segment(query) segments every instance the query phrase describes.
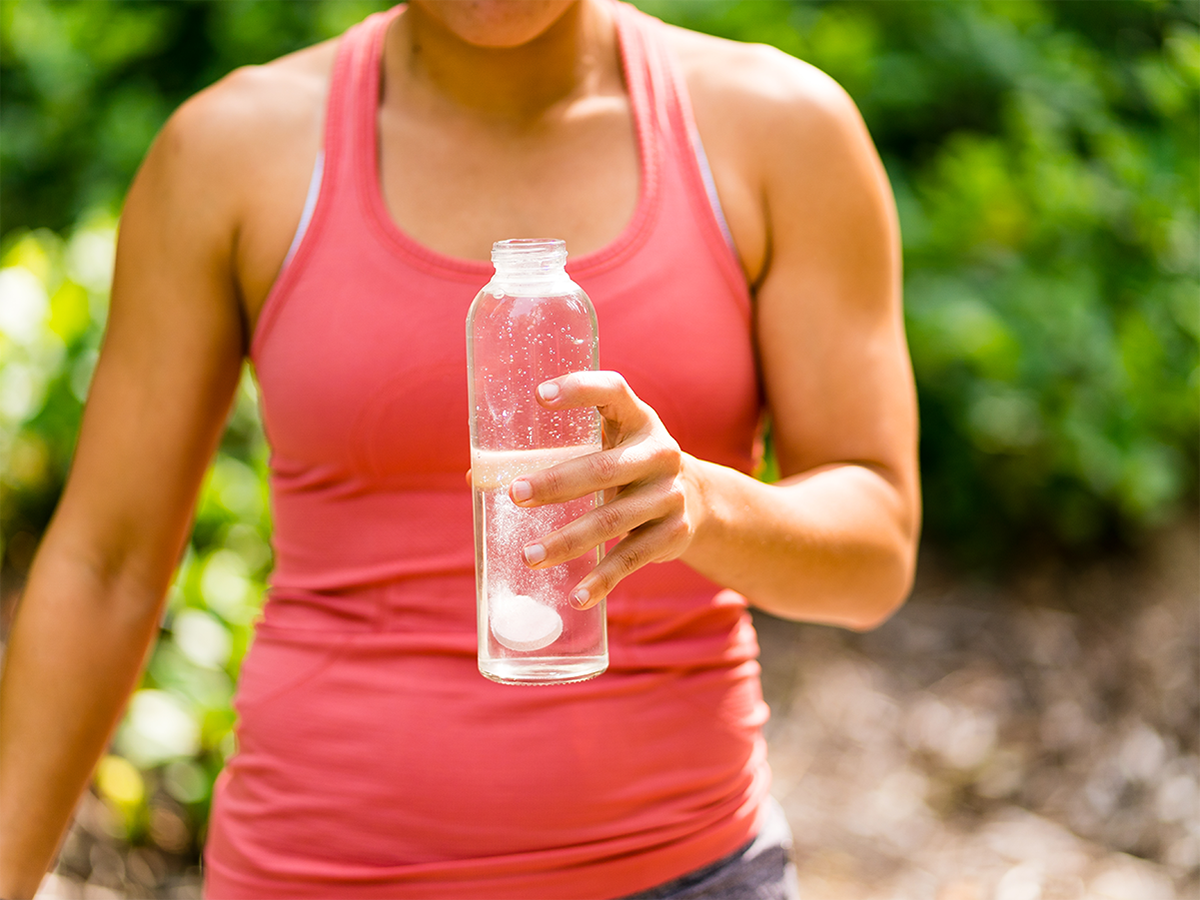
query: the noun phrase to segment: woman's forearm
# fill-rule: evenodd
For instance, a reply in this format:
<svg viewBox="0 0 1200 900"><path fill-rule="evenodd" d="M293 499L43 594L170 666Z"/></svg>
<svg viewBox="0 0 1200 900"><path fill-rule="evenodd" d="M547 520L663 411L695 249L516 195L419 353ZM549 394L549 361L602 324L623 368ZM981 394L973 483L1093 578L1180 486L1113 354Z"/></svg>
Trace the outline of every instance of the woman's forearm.
<svg viewBox="0 0 1200 900"><path fill-rule="evenodd" d="M10 900L33 896L52 860L74 808L111 733L137 677L157 625L162 593L149 591L134 574L106 572L51 535L37 556L10 635L0 686L0 896Z"/></svg>
<svg viewBox="0 0 1200 900"><path fill-rule="evenodd" d="M861 464L833 465L768 485L729 468L687 457L683 473L701 500L702 515L698 516L696 531L682 559L706 577L746 595L755 606L780 617L865 629L878 625L903 602L910 590L915 563L919 514L915 497L909 498L881 474Z"/></svg>
<svg viewBox="0 0 1200 900"><path fill-rule="evenodd" d="M547 382L538 388L539 403L551 409L594 406L603 418L606 448L514 479L508 493L515 504L527 508L579 498L601 490L609 492L604 504L524 547L525 560L533 568L551 567L615 539L606 556L572 591L572 604L585 609L609 594L621 579L648 563L680 559L715 582L743 593L758 607L782 617L867 629L881 623L907 596L912 580L920 515L914 453L894 451L889 440L860 441L857 445L871 451L861 462L814 464L771 486L741 472L684 454L652 409L638 398L618 373L601 371L571 374ZM791 468L801 470L792 451Z"/></svg>

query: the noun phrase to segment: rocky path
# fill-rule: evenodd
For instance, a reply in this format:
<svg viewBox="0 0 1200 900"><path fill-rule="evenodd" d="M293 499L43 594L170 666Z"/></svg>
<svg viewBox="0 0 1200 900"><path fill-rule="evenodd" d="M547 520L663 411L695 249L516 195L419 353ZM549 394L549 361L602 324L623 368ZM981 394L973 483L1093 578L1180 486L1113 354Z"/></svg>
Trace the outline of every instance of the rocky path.
<svg viewBox="0 0 1200 900"><path fill-rule="evenodd" d="M926 558L913 599L893 620L866 636L758 617L766 694L774 714L768 733L777 796L794 826L804 900L1167 900L1200 897L1200 540L1191 524L1164 530L1137 557L1070 568L1060 562L1033 566L1004 589L956 581Z"/></svg>

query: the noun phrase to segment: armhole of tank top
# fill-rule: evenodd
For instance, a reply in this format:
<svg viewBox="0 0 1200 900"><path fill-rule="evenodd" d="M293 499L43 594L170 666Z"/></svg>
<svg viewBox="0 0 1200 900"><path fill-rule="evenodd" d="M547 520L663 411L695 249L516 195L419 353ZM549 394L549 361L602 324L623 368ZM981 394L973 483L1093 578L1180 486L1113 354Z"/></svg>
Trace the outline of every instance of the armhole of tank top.
<svg viewBox="0 0 1200 900"><path fill-rule="evenodd" d="M325 155L323 147L316 156L301 216L289 247L281 266L276 281L282 278L299 248L306 234L314 212L319 194L323 176Z"/></svg>
<svg viewBox="0 0 1200 900"><path fill-rule="evenodd" d="M737 249L722 208L709 162L699 133L693 122L688 122L689 137L700 174L710 206L717 224L731 252L737 255Z"/></svg>
<svg viewBox="0 0 1200 900"><path fill-rule="evenodd" d="M713 252L721 255L720 267L747 314L752 310L753 300L739 254L721 204L712 172L695 120L685 76L669 45L664 33L660 32L653 36L657 54L661 60L667 89L673 97L673 102L669 104L668 113L675 135L676 152L682 157L690 156L696 167L686 164L689 189L697 214L702 215L707 206L707 221L700 227ZM652 23L647 30L664 27L662 21L642 12L643 20Z"/></svg>
<svg viewBox="0 0 1200 900"><path fill-rule="evenodd" d="M289 291L297 273L293 271L299 262L298 256L309 255L305 239L313 225L324 180L326 155L323 145L317 152L300 218L287 252L259 313L254 332L250 337L248 356L252 361L256 359L258 352L271 328L284 295Z"/></svg>

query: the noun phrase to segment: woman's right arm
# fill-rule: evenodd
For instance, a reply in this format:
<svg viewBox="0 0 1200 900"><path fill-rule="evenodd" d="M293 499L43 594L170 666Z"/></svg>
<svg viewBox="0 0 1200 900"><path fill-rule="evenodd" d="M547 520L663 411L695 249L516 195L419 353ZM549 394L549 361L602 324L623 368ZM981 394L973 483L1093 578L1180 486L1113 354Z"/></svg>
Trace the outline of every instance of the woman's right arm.
<svg viewBox="0 0 1200 900"><path fill-rule="evenodd" d="M222 137L213 102L201 99L181 108L157 139L131 189L122 216L108 326L85 411L71 472L62 498L33 563L8 644L0 687L0 896L13 900L34 895L53 857L73 809L117 721L157 631L163 599L185 543L201 479L218 442L239 377L245 336L234 275L237 211L236 143Z"/></svg>

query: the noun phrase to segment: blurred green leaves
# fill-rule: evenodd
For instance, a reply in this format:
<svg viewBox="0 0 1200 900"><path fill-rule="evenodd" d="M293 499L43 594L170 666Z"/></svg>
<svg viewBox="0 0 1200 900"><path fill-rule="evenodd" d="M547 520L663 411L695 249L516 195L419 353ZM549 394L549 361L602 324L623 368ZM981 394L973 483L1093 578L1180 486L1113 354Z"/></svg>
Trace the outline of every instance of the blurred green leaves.
<svg viewBox="0 0 1200 900"><path fill-rule="evenodd" d="M115 213L140 160L163 122L175 107L237 66L261 63L338 34L368 14L390 4L378 0L230 0L5 0L0 6L0 194L3 198L4 232L18 225L64 230L74 225L81 211L99 208Z"/></svg>
<svg viewBox="0 0 1200 900"><path fill-rule="evenodd" d="M47 230L11 233L0 251L0 488L6 501L0 505L0 534L7 548L6 564L21 571L56 502L72 452L81 409L103 331L113 251L115 223L107 216L86 217L66 240Z"/></svg>

